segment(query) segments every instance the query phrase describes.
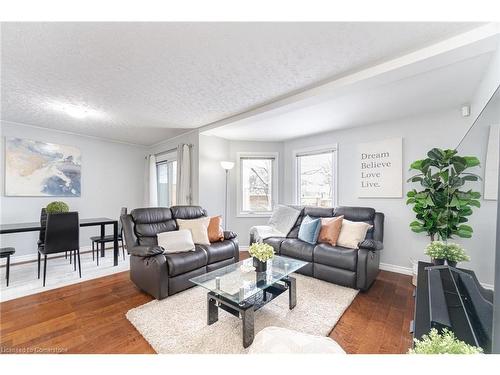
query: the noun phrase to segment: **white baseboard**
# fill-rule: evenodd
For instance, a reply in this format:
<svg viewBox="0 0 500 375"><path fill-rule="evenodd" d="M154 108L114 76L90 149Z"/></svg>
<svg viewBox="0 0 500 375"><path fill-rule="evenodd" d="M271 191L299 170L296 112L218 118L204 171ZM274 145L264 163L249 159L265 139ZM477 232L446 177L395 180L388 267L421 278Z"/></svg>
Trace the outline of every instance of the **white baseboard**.
<svg viewBox="0 0 500 375"><path fill-rule="evenodd" d="M383 270L411 276L413 272L411 267L407 267L396 265L385 263L380 263L380 269Z"/></svg>

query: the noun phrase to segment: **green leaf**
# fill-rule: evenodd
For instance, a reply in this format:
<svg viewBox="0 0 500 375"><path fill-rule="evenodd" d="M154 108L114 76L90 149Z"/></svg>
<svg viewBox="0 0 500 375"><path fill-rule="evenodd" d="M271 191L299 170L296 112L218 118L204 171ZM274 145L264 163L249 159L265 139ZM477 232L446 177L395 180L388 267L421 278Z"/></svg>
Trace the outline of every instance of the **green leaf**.
<svg viewBox="0 0 500 375"><path fill-rule="evenodd" d="M465 161L468 168L478 166L480 165L480 162L478 158L473 156L464 156Z"/></svg>
<svg viewBox="0 0 500 375"><path fill-rule="evenodd" d="M481 201L475 200L470 200L468 203L469 205L474 206L479 208L481 207L480 202Z"/></svg>
<svg viewBox="0 0 500 375"><path fill-rule="evenodd" d="M422 168L422 165L424 161L425 160L416 160L418 161L414 161L410 166L410 169L420 170L421 172Z"/></svg>
<svg viewBox="0 0 500 375"><path fill-rule="evenodd" d="M428 157L433 160L440 161L445 157L445 153L441 149L437 148L432 148L427 154Z"/></svg>

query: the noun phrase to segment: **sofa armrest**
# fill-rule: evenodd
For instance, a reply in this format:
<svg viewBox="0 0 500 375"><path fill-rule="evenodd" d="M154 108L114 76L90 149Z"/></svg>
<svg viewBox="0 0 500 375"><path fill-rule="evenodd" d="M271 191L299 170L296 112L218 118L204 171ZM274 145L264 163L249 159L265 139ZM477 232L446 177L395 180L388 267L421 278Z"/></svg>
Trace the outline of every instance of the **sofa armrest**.
<svg viewBox="0 0 500 375"><path fill-rule="evenodd" d="M226 240L233 239L237 237L237 234L235 232L231 231L224 231L224 239Z"/></svg>
<svg viewBox="0 0 500 375"><path fill-rule="evenodd" d="M132 255L130 258L130 277L136 286L159 300L168 296L168 289L169 285L168 270L166 258L164 255L158 255L145 257Z"/></svg>
<svg viewBox="0 0 500 375"><path fill-rule="evenodd" d="M383 243L379 241L371 239L365 239L365 240L359 243L358 246L361 250L362 249L373 251L379 251L383 249Z"/></svg>
<svg viewBox="0 0 500 375"><path fill-rule="evenodd" d="M163 253L164 251L165 250L161 247L156 245L150 246L138 245L140 246L134 246L130 248L126 248L132 256L133 255L141 257L148 257L158 255Z"/></svg>

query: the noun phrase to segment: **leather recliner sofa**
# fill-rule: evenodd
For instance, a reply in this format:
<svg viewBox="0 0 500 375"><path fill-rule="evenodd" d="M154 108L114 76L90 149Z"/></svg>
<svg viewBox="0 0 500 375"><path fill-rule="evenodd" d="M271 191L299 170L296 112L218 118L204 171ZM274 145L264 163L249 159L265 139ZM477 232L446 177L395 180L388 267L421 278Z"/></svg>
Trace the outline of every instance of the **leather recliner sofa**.
<svg viewBox="0 0 500 375"><path fill-rule="evenodd" d="M347 207L327 208L290 206L302 211L300 215L292 229L285 238L277 237L266 238L264 242L272 245L276 253L283 256L299 259L309 263L296 272L340 285L362 290L367 290L373 283L379 271L380 257L380 252L383 248L384 214L377 212L372 208L360 207ZM374 226L368 232L364 241L359 243L359 249L352 249L321 243L313 245L298 239L298 231L303 218L308 215L313 218L342 216L347 220L368 223ZM251 235L250 244L256 241Z"/></svg>
<svg viewBox="0 0 500 375"><path fill-rule="evenodd" d="M210 245L195 245L195 251L170 254L164 254L162 249L157 242L157 234L162 232L178 230L176 219L195 219L207 216L206 210L198 206L175 206L168 208L140 208L132 210L129 214L120 216L127 249L130 255L130 275L131 279L137 287L159 300L194 286L189 279L228 265L239 261L239 247L235 232L224 231L224 240Z"/></svg>

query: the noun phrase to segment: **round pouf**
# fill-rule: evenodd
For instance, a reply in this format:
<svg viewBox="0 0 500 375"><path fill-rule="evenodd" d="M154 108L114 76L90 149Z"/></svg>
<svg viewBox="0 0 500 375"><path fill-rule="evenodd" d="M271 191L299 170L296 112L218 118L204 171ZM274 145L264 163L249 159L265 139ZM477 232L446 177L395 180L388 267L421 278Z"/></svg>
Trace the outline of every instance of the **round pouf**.
<svg viewBox="0 0 500 375"><path fill-rule="evenodd" d="M312 353L345 354L345 352L337 342L327 337L311 335L279 327L266 327L255 336L253 343L250 348L249 354L280 353Z"/></svg>

